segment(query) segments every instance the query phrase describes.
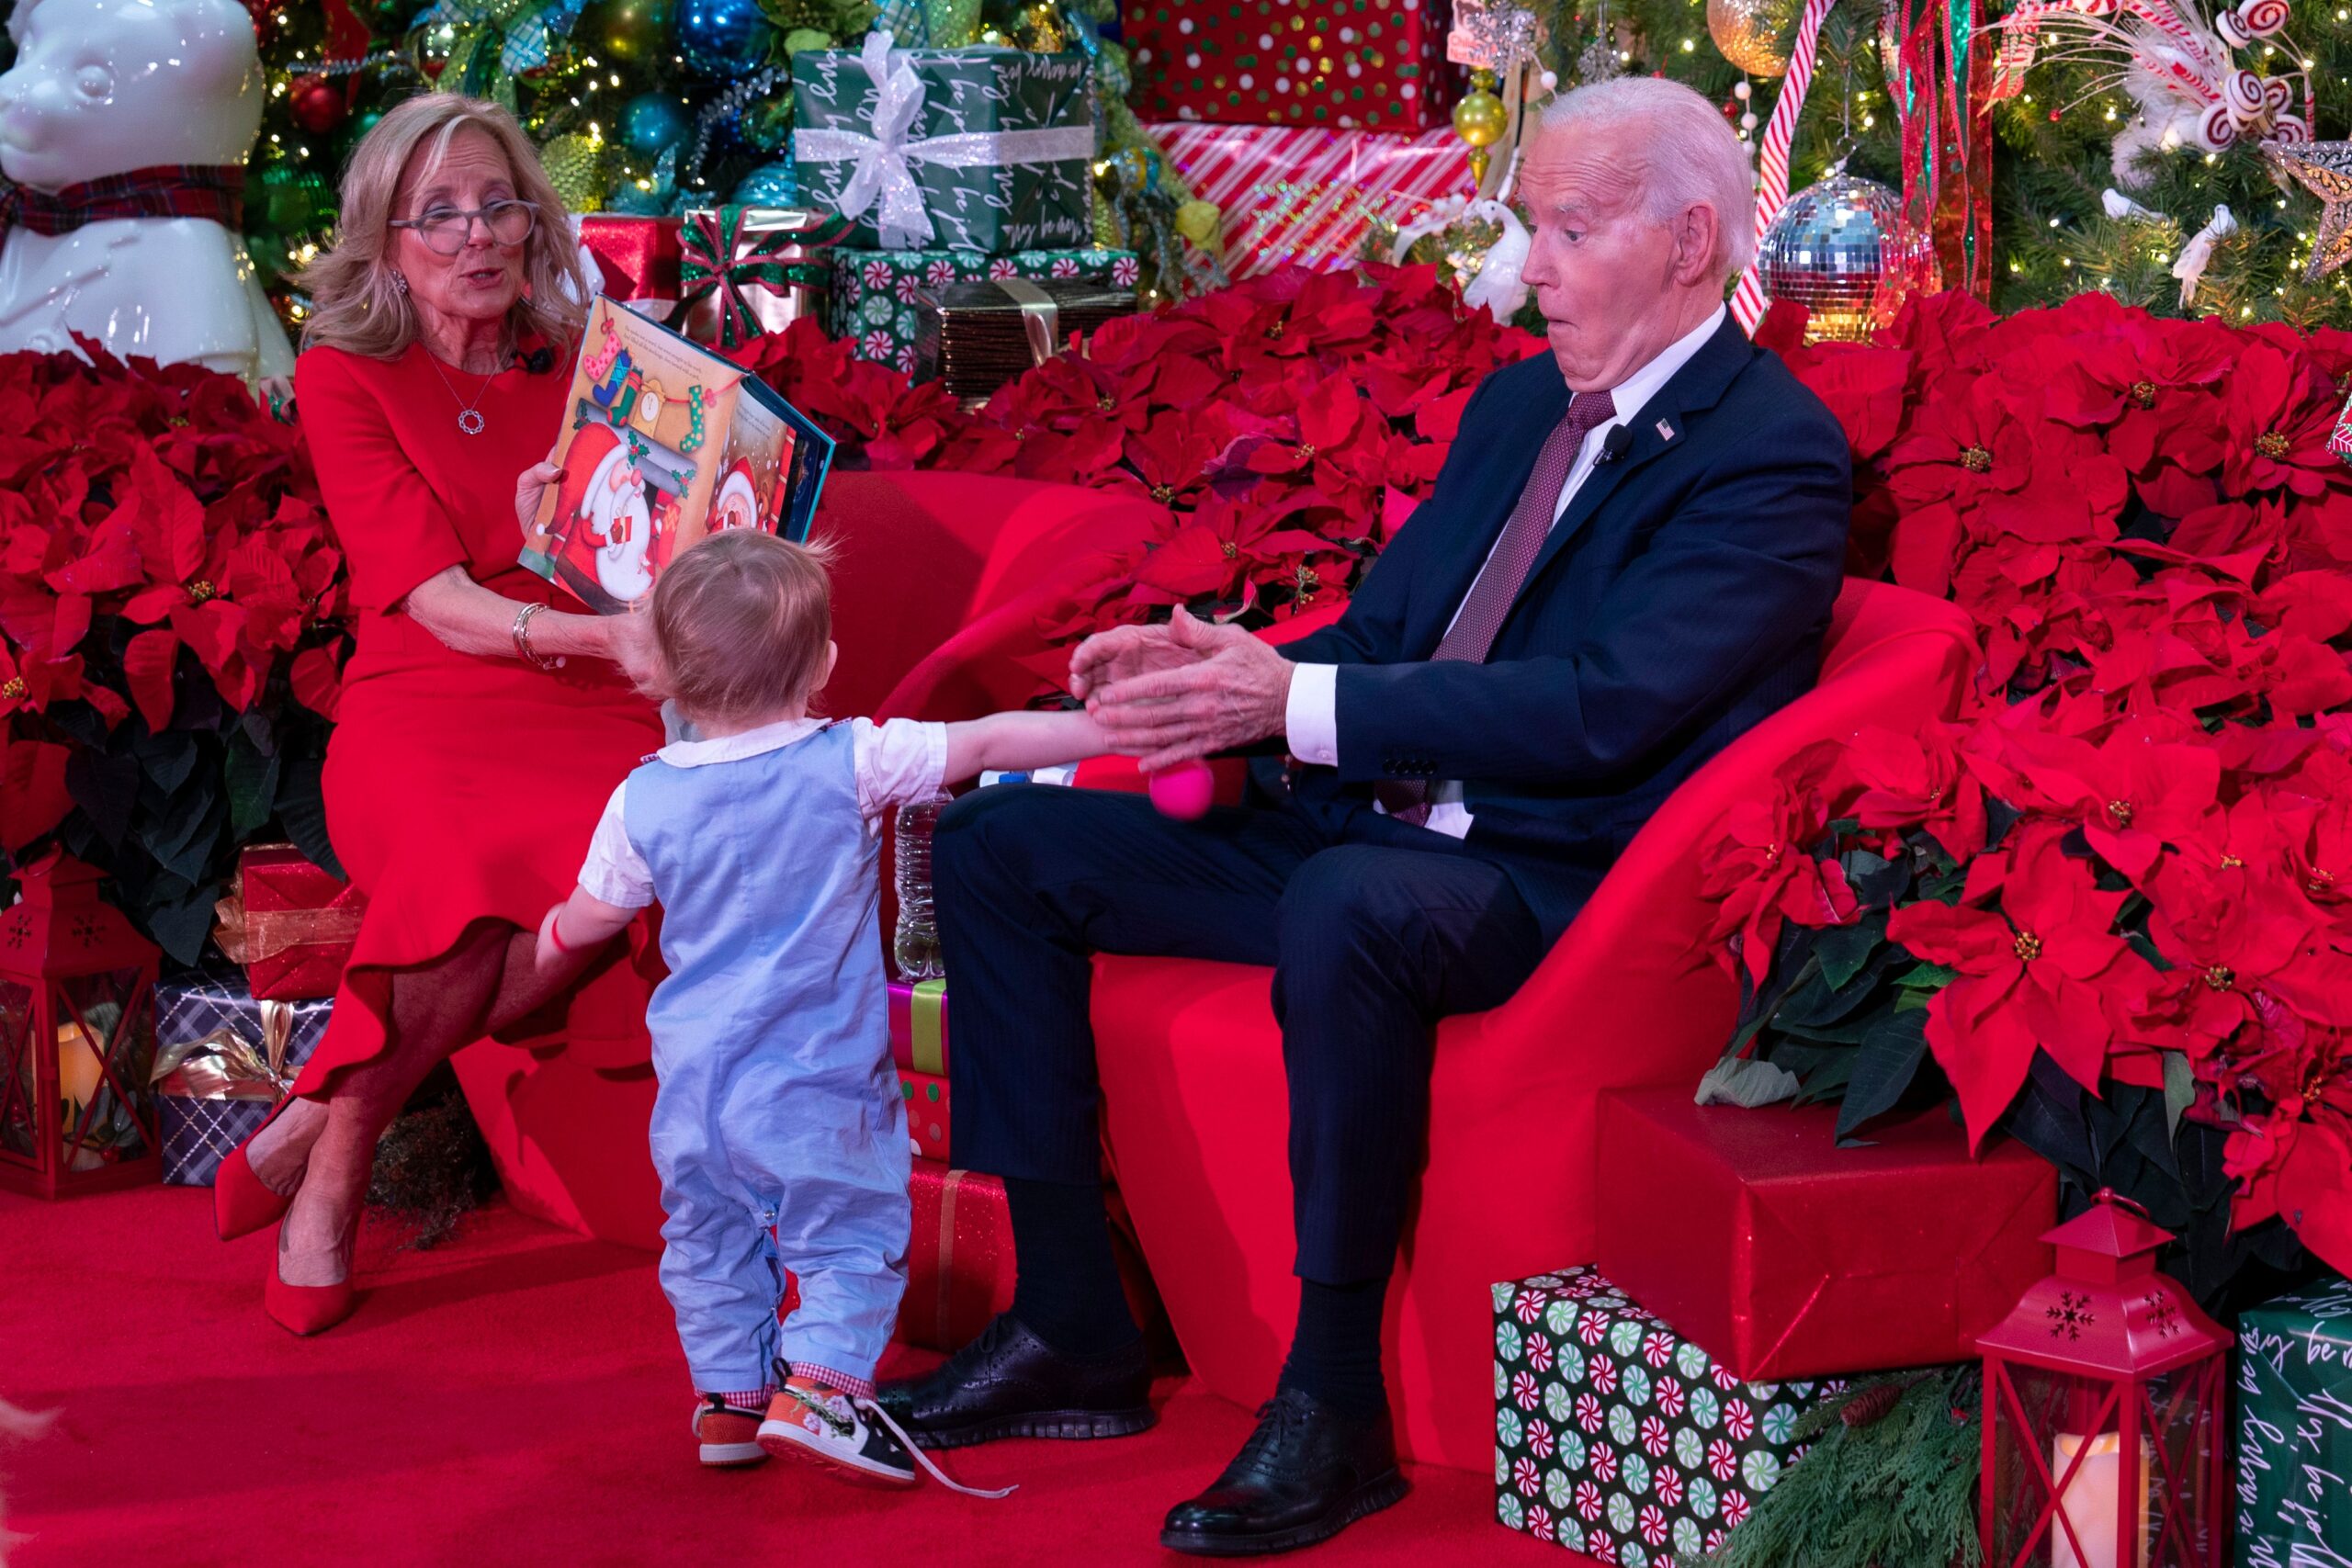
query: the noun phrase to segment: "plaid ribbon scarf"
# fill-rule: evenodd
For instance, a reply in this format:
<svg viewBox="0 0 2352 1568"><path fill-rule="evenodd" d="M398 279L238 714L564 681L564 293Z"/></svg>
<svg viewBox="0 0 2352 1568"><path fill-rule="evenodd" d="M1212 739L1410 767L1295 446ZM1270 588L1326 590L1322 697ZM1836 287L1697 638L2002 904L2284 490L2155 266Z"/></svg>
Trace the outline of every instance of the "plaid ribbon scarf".
<svg viewBox="0 0 2352 1568"><path fill-rule="evenodd" d="M807 255L839 243L855 226L849 219L730 205L690 213L682 227L680 275L683 297L674 321L681 321L700 300L716 292L720 307L720 346L736 347L762 332L741 291L758 288L781 293L794 286L825 288L830 282L829 264ZM747 227L747 218L758 210L763 221L780 220L776 227Z"/></svg>
<svg viewBox="0 0 2352 1568"><path fill-rule="evenodd" d="M213 219L235 232L242 229L245 170L243 165L164 164L141 168L66 186L53 193L0 180L0 233L16 227L50 237L71 232L92 221L121 218L173 217Z"/></svg>

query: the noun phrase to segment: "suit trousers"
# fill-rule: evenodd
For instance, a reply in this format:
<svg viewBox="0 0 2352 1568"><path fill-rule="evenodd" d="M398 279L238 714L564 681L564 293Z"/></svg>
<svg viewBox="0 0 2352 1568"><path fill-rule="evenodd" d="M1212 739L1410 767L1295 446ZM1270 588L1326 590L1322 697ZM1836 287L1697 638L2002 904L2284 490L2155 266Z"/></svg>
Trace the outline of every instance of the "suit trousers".
<svg viewBox="0 0 2352 1568"><path fill-rule="evenodd" d="M1012 784L972 792L941 814L932 847L935 907L956 1005L951 1074L955 1163L1010 1178L1079 1185L1100 1179L1100 1089L1089 1010L1091 953L1170 955L1270 965L1288 1081L1297 1275L1330 1285L1379 1280L1391 1271L1425 1148L1434 1022L1444 1015L1485 1010L1504 1002L1536 967L1548 943L1505 870L1448 838L1365 812L1335 829L1284 806L1215 808L1194 823L1170 819L1138 795Z"/></svg>

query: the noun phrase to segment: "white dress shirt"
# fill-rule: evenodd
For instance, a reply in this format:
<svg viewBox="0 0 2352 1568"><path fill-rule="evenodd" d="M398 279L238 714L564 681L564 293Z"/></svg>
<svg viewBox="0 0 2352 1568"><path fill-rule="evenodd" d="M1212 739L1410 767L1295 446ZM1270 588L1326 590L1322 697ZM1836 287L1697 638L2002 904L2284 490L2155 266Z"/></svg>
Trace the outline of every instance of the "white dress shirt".
<svg viewBox="0 0 2352 1568"><path fill-rule="evenodd" d="M1718 332L1728 311L1721 305L1702 323L1610 389L1616 414L1587 433L1554 512L1555 525L1593 469L1610 431L1631 423L1665 385ZM1288 750L1301 761L1329 765L1337 764L1336 697L1337 664L1299 663L1295 668L1286 704L1285 727ZM1463 789L1459 780L1433 781L1430 792L1430 809L1425 827L1458 839L1466 837L1473 818L1463 804Z"/></svg>

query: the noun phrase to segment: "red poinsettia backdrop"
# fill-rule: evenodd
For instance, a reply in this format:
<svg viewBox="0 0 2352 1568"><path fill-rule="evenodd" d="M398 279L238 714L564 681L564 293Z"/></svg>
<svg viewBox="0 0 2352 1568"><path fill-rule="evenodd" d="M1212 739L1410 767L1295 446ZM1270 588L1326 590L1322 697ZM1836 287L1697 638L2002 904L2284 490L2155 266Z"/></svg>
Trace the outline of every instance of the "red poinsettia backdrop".
<svg viewBox="0 0 2352 1568"><path fill-rule="evenodd" d="M116 361L85 341L92 361L22 353L0 356L0 847L13 856L57 833L73 852L112 870L128 904L179 958L195 957L219 881L240 840L273 821L333 864L320 821L315 774L337 688L343 575L298 431L257 409L239 381L196 367Z"/></svg>

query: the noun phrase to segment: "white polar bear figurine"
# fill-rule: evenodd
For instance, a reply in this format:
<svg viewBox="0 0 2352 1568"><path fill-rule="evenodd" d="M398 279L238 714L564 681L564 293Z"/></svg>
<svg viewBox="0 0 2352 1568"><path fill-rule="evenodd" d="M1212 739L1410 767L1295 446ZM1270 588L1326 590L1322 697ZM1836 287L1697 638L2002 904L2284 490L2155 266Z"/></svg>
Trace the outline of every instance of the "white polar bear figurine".
<svg viewBox="0 0 2352 1568"><path fill-rule="evenodd" d="M90 180L158 165L243 165L260 127L265 85L250 16L236 0L18 0L8 25L19 49L14 66L0 77L0 172L16 184L51 194ZM99 218L57 236L17 227L0 231L0 350L73 351L75 332L98 342L117 355L194 362L254 381L291 375L293 354L238 235L209 217Z"/></svg>

